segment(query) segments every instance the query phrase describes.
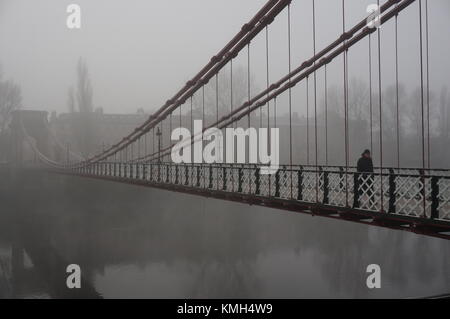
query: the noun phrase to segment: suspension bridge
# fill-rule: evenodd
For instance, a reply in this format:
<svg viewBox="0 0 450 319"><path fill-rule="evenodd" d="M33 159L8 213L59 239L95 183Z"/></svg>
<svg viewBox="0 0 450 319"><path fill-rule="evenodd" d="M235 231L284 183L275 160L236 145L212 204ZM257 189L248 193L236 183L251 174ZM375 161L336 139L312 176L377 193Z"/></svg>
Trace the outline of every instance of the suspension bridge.
<svg viewBox="0 0 450 319"><path fill-rule="evenodd" d="M385 164L383 154L386 150L383 129L384 98L381 88L383 79L381 49L386 31L368 24L367 15L354 25L348 25L346 2L342 1L341 19L342 31L335 40L319 49L317 43L317 8L312 0L312 55L299 63L292 61L291 49L294 39L291 33L292 23L291 0L272 0L267 2L215 56L172 97L129 135L88 159L67 150L67 161L56 160L41 149L19 114L14 122L16 145L26 141L32 149L35 159L28 167L48 170L54 173L132 184L274 208L398 230L402 230L450 240L450 170L431 168L430 151L429 55L428 1L416 0L400 0L378 1L380 11L377 20L381 26L390 23L394 25L396 43L394 52L396 93L396 138L398 164L394 166ZM259 127L276 128L282 96L289 116L287 133L280 137L289 146L283 154L285 162L274 175L262 174L259 164L203 163L173 163L170 156L173 145L169 134L175 126L192 128L195 119L194 100L200 101L203 122L202 135L210 128L226 129L244 123L248 127L259 118ZM399 60L398 37L399 18L412 6L417 6L419 14L414 18L420 30L415 36L419 38L420 92L420 144L417 148L423 162L420 167L403 167L400 160ZM368 46L369 63L367 72L370 85L370 148L379 154L380 160L373 172L358 172L352 161L350 149L349 110L349 53L358 45ZM334 64L339 66L343 97L343 146L345 160L343 165L329 165L329 137L327 115L328 66ZM307 161L303 163L294 158L295 139L292 118L295 106L292 100L292 91L301 84L307 84L307 146L302 152L307 153ZM273 22L285 19L286 53L287 74L271 83L269 75L273 62L270 58L270 29ZM259 36L265 41L265 88L256 93L251 90L251 60L252 41ZM246 98L243 102L235 100L233 80L234 62L238 56L246 60ZM219 114L219 72L229 72L229 108L225 114ZM215 82L216 94L212 107L216 108L215 119L205 124L205 87L211 82ZM324 123L318 123L318 97L322 93L325 97ZM323 93L318 90L319 73L322 82ZM319 130L324 131L323 145L319 139ZM22 145L14 151L20 154ZM194 143L195 136L186 142ZM377 99L372 98L378 88Z"/></svg>

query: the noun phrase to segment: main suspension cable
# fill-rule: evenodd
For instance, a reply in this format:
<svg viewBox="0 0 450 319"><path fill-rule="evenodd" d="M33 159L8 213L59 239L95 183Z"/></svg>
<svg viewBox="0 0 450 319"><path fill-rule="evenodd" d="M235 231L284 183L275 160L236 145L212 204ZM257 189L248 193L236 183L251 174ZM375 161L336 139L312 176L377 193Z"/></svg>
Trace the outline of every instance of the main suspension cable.
<svg viewBox="0 0 450 319"><path fill-rule="evenodd" d="M290 85L291 83L291 77L289 77L289 89L288 93L289 97L289 158L290 168L293 164L293 156L292 133L292 89ZM291 75L291 16L290 3L287 10L287 15L288 27L287 25L288 33L288 70ZM290 171L290 184L291 198L293 194L293 176L291 168Z"/></svg>

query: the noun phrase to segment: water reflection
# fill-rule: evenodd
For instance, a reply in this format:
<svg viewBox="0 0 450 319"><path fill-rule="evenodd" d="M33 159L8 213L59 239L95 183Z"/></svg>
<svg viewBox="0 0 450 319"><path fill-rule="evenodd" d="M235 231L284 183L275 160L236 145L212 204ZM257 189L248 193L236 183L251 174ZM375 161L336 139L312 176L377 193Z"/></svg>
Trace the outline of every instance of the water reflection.
<svg viewBox="0 0 450 319"><path fill-rule="evenodd" d="M268 209L126 185L46 174L30 174L2 177L0 196L5 208L0 211L0 298L119 298L247 298L354 297L363 298L427 296L450 292L450 242L396 231L387 230ZM382 289L371 291L366 288L366 266L374 262L382 267ZM73 263L81 266L83 279L81 291L66 289L66 266Z"/></svg>

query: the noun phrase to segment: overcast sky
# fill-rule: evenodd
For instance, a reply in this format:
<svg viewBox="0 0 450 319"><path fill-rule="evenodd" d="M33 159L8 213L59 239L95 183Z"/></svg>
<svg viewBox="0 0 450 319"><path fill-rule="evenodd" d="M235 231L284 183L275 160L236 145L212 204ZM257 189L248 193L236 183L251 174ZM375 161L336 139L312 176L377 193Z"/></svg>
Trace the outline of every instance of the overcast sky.
<svg viewBox="0 0 450 319"><path fill-rule="evenodd" d="M94 90L94 104L110 113L134 112L141 107L148 111L159 107L202 67L264 4L266 0L180 0L164 1L142 0L0 0L0 62L5 76L13 79L21 85L26 108L63 112L67 110L67 89L76 82L75 67L79 56L85 57L88 64ZM450 19L450 0L430 0L430 51L432 87L437 90L448 84L450 47L449 43ZM418 85L418 27L417 3L400 15L400 28L401 80L411 88ZM292 7L292 66L296 67L312 54L311 21L311 0L294 0ZM317 49L322 48L337 37L342 27L341 22L340 0L317 0ZM287 72L286 12L283 12L270 28L271 81L275 81ZM264 40L262 35L252 43L252 73L259 88L265 85L265 71ZM384 27L383 54L385 85L393 84L393 23ZM357 47L350 56L350 72L352 77L367 79L367 41ZM377 1L357 0L347 0L347 26L351 26L364 17L367 5ZM71 3L80 4L82 11L82 30L69 30L66 26L66 7ZM341 64L336 63L336 85L340 78ZM245 56L238 58L237 63L245 66Z"/></svg>

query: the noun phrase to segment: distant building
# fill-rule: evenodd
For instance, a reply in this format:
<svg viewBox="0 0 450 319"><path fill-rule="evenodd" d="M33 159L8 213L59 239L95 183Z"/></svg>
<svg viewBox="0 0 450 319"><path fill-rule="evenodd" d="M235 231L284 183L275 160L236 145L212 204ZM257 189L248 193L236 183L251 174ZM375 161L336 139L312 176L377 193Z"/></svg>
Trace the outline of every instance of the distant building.
<svg viewBox="0 0 450 319"><path fill-rule="evenodd" d="M125 136L131 133L137 127L143 124L148 118L148 114L106 114L99 110L87 115L82 113L64 113L57 116L55 115L51 117L49 125L62 144L70 144L71 149L75 151L79 151L79 146L77 142L77 134L79 134L79 123L88 121L89 125L92 129L92 137L95 150L99 151L104 147L116 143Z"/></svg>

